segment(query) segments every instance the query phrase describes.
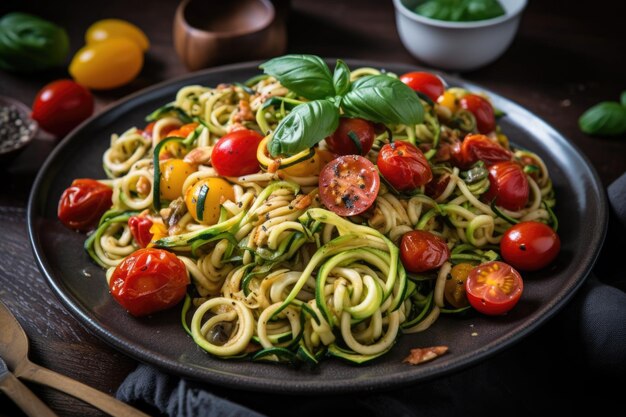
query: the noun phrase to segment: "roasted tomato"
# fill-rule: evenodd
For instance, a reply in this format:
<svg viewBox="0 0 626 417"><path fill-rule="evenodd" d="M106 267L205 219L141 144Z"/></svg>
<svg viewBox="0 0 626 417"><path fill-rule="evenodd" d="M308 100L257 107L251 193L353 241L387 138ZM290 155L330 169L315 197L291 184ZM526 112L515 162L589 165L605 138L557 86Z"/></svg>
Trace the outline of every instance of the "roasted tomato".
<svg viewBox="0 0 626 417"><path fill-rule="evenodd" d="M101 217L112 205L112 189L109 187L93 179L77 179L72 182L71 186L64 191L60 199L58 207L58 217L63 224L70 228L82 231L88 231L96 225Z"/></svg>
<svg viewBox="0 0 626 417"><path fill-rule="evenodd" d="M374 124L366 120L358 118L341 118L338 126L334 133L325 139L329 150L334 153L340 155L366 155L370 150L373 144L376 134Z"/></svg>
<svg viewBox="0 0 626 417"><path fill-rule="evenodd" d="M43 87L38 93L33 104L32 118L37 121L40 127L48 132L58 136L62 136L66 134L83 121L93 114L94 107L94 102L92 94L84 87L71 80L64 79L52 82Z"/></svg>
<svg viewBox="0 0 626 417"><path fill-rule="evenodd" d="M428 72L411 72L405 74L400 77L400 80L415 91L422 93L430 98L432 101L437 102L438 98L444 93L444 85L440 77Z"/></svg>
<svg viewBox="0 0 626 417"><path fill-rule="evenodd" d="M471 134L466 136L462 143L461 150L461 158L465 166L469 166L479 161L483 161L487 166L492 165L498 162L509 161L512 159L512 153L503 147L498 143L491 140L486 136L481 134Z"/></svg>
<svg viewBox="0 0 626 417"><path fill-rule="evenodd" d="M224 136L217 142L212 151L211 160L212 165L221 176L236 177L252 174L259 171L259 163L256 155L259 144L263 139L262 135L255 131L246 129L234 131Z"/></svg>
<svg viewBox="0 0 626 417"><path fill-rule="evenodd" d="M400 248L400 255L403 265L409 272L418 273L434 269L439 267L449 259L450 255L449 249L444 239L427 231L414 230L404 234L401 241Z"/></svg>
<svg viewBox="0 0 626 417"><path fill-rule="evenodd" d="M376 199L380 185L379 175L374 165L364 157L357 155L348 155L339 157L327 164L322 170L319 177L319 192L322 203L330 210L342 216L350 216L362 213L370 207Z"/></svg>
<svg viewBox="0 0 626 417"><path fill-rule="evenodd" d="M182 189L184 182L190 174L196 171L196 167L189 164L181 159L168 159L160 164L160 169L161 173L160 180L160 190L161 198L168 200L174 200L182 195L183 190Z"/></svg>
<svg viewBox="0 0 626 417"><path fill-rule="evenodd" d="M137 250L125 258L114 270L109 282L110 291L115 300L134 316L144 316L159 311L167 309L177 304L185 295L187 286L190 282L185 265L175 254L161 249L151 248Z"/></svg>
<svg viewBox="0 0 626 417"><path fill-rule="evenodd" d="M380 149L377 161L378 168L385 179L398 191L413 191L418 187L427 184L432 178L432 171L428 161L420 149L408 142L402 141L396 141L390 144L386 144Z"/></svg>
<svg viewBox="0 0 626 417"><path fill-rule="evenodd" d="M556 257L560 250L560 238L553 229L546 224L534 221L525 221L517 224L508 229L504 234L500 243L501 254L505 261L518 269L525 271L533 271L541 269L550 264Z"/></svg>
<svg viewBox="0 0 626 417"><path fill-rule="evenodd" d="M452 268L450 272L451 278L446 281L444 289L444 296L446 301L452 306L456 308L462 308L468 306L469 302L467 298L465 284L471 270L474 269L474 265L467 263L459 263Z"/></svg>
<svg viewBox="0 0 626 417"><path fill-rule="evenodd" d="M131 231L131 233L134 239L141 248L144 248L149 245L154 234L150 231L153 225L153 221L144 216L131 216L128 221L128 225Z"/></svg>
<svg viewBox="0 0 626 417"><path fill-rule="evenodd" d="M519 273L509 265L505 263L497 261L491 261L476 267L470 272L466 282L466 291L469 302L473 308L482 313L489 315L500 315L509 311L516 305L520 298L523 291L523 282Z"/></svg>
<svg viewBox="0 0 626 417"><path fill-rule="evenodd" d="M479 95L471 94L467 94L460 99L459 102L460 107L472 113L475 117L478 131L483 134L489 133L495 130L496 124L494 112L493 108L489 101Z"/></svg>
<svg viewBox="0 0 626 417"><path fill-rule="evenodd" d="M206 178L197 182L186 190L185 195L185 201L188 211L196 221L208 225L212 225L217 223L220 215L220 209L222 202L226 200L235 201L234 189L231 184L221 178Z"/></svg>
<svg viewBox="0 0 626 417"><path fill-rule="evenodd" d="M511 161L506 161L494 164L489 167L489 174L490 188L484 195L488 201L494 200L497 205L509 210L516 211L521 209L527 204L529 197L529 186L527 178L520 165Z"/></svg>

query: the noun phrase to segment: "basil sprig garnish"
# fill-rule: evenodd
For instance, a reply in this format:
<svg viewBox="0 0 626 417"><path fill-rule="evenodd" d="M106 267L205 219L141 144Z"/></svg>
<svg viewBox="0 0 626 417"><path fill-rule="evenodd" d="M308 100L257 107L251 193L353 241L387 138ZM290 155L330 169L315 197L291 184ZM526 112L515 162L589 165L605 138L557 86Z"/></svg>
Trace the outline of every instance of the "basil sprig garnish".
<svg viewBox="0 0 626 417"><path fill-rule="evenodd" d="M476 21L494 18L506 14L505 10L498 0L426 0L415 7L415 12L421 15L432 19L457 22L470 21Z"/></svg>
<svg viewBox="0 0 626 417"><path fill-rule="evenodd" d="M615 102L602 102L597 104L585 111L579 119L579 126L582 131L588 134L597 135L617 136L626 133L626 90L620 95L621 103Z"/></svg>
<svg viewBox="0 0 626 417"><path fill-rule="evenodd" d="M333 75L322 58L310 55L287 55L270 60L259 67L266 73L276 78L283 85L299 96L312 101L298 105L280 122L268 144L268 150L272 156L293 155L313 146L336 130L341 112L349 117L356 117L387 124L417 124L423 121L423 107L415 92L399 80L387 75L375 75L365 76L352 83L350 81L350 69L343 61L337 60Z"/></svg>

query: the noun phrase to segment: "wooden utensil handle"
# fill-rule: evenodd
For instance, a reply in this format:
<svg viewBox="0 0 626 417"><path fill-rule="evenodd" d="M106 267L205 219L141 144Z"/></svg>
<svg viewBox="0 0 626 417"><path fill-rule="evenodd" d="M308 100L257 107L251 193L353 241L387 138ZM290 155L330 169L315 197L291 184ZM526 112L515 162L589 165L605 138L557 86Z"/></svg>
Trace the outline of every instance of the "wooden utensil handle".
<svg viewBox="0 0 626 417"><path fill-rule="evenodd" d="M115 417L149 417L148 415L120 401L113 397L84 384L68 377L33 363L29 361L28 365L23 367L20 371L19 376L27 380L47 386L70 395L87 403Z"/></svg>
<svg viewBox="0 0 626 417"><path fill-rule="evenodd" d="M12 374L8 374L4 379L0 385L0 390L2 391L14 401L19 407L23 411L30 417L58 417L51 409L36 396Z"/></svg>

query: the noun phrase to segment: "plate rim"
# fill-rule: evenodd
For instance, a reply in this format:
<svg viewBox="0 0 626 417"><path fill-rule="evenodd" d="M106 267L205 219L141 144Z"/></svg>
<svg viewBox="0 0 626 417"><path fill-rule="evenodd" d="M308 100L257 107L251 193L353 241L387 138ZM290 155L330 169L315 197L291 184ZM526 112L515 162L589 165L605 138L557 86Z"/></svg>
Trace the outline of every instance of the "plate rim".
<svg viewBox="0 0 626 417"><path fill-rule="evenodd" d="M481 362L514 345L536 330L563 308L579 290L591 272L605 240L608 224L608 204L599 175L587 157L576 144L570 141L550 124L515 101L489 89L452 74L415 64L398 62L386 63L374 60L352 59L342 59L351 67L367 66L390 70L402 68L433 72L454 83L460 83L473 90L482 91L514 107L517 112L531 118L566 146L570 147L589 170L591 183L597 188L601 197L597 201L600 230L594 236L597 241L581 269L585 273L548 311L510 336L505 335L504 340L489 348L473 352L468 356L462 356L455 362L439 367L435 364L417 375L402 376L397 382L373 385L353 380L346 386L347 379L313 383L298 381L287 386L282 382L260 381L254 377L227 376L208 374L183 362L175 361L160 354L151 354L105 328L80 308L80 303L74 300L63 288L62 282L47 267L43 249L40 245L36 231L36 216L39 205L38 198L45 183L47 173L56 159L85 126L115 110L119 107L186 80L209 76L213 73L226 73L238 70L252 70L265 60L248 61L219 66L181 75L144 88L111 103L79 125L57 144L38 172L29 194L26 217L29 242L39 270L55 295L69 312L101 340L118 351L138 361L152 364L178 376L209 383L217 383L233 389L263 392L302 394L339 393L354 392L360 390L380 390L426 381L454 373ZM324 57L325 62L333 62L338 58Z"/></svg>

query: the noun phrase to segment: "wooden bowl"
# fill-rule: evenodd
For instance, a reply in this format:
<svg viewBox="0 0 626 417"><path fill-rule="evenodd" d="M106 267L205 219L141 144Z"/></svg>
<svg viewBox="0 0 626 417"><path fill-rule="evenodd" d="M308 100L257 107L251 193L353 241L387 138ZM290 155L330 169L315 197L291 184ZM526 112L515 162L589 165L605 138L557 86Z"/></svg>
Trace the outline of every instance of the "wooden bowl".
<svg viewBox="0 0 626 417"><path fill-rule="evenodd" d="M286 48L286 29L283 19L277 19L274 5L268 0L213 1L201 0L183 0L177 9L174 21L174 40L175 48L179 56L189 70L195 70L221 64L265 58L283 54Z"/></svg>

